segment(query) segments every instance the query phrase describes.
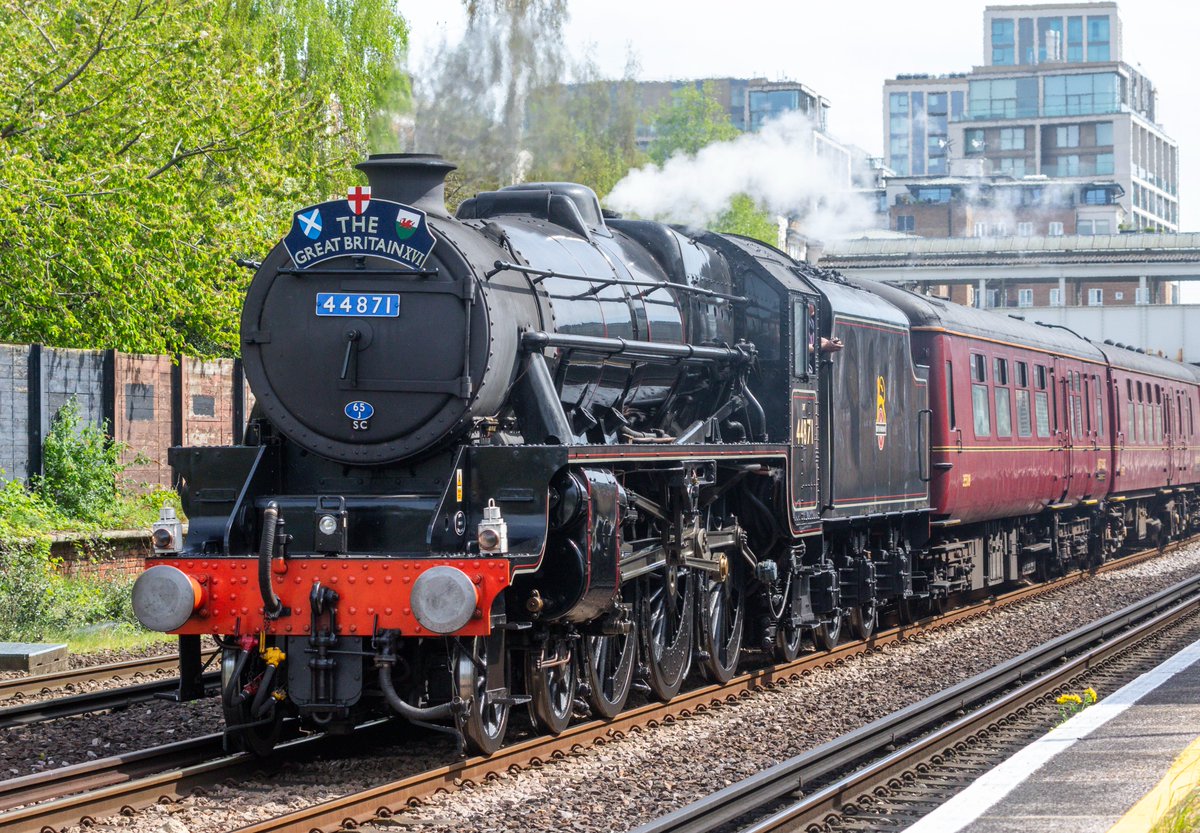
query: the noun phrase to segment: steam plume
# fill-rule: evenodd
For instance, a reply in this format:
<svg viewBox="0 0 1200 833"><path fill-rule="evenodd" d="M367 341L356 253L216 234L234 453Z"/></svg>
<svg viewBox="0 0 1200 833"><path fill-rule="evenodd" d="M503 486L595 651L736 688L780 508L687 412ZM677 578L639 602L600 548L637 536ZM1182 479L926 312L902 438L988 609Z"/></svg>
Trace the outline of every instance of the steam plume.
<svg viewBox="0 0 1200 833"><path fill-rule="evenodd" d="M773 214L802 217L806 234L824 240L849 236L873 226L873 212L867 199L850 191L849 162L839 149L836 153L803 113L789 113L766 123L760 131L704 147L694 155L682 154L669 158L663 166L648 165L630 172L613 189L605 201L609 207L639 216L701 226L725 212L733 196L745 193Z"/></svg>

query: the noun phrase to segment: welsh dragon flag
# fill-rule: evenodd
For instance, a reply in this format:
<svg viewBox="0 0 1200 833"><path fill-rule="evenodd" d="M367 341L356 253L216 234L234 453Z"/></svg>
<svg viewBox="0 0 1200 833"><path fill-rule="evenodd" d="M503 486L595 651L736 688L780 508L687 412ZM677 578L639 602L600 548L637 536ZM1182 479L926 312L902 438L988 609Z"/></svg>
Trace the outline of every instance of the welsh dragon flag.
<svg viewBox="0 0 1200 833"><path fill-rule="evenodd" d="M421 220L421 214L400 207L396 223L397 236L402 240L407 239L416 231L420 224Z"/></svg>

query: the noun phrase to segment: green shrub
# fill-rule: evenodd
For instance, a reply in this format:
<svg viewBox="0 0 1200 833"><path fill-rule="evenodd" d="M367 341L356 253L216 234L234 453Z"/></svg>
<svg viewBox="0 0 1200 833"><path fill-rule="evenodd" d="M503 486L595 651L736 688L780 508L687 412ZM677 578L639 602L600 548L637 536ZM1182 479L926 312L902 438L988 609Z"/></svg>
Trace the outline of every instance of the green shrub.
<svg viewBox="0 0 1200 833"><path fill-rule="evenodd" d="M127 446L110 440L98 427L81 422L77 401L72 397L56 414L44 441L43 454L43 475L37 480L37 489L43 497L54 504L67 516L86 523L100 524L109 519L118 511L118 478L126 467L119 459Z"/></svg>

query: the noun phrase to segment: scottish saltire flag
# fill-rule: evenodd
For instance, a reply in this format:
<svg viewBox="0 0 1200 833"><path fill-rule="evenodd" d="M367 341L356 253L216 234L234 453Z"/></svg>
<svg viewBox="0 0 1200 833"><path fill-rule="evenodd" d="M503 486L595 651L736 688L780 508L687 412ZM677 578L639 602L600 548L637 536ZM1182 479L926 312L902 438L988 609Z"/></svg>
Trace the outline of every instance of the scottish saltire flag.
<svg viewBox="0 0 1200 833"><path fill-rule="evenodd" d="M315 240L320 237L323 228L321 215L319 208L314 208L307 212L301 212L296 215L297 221L305 236L310 239Z"/></svg>

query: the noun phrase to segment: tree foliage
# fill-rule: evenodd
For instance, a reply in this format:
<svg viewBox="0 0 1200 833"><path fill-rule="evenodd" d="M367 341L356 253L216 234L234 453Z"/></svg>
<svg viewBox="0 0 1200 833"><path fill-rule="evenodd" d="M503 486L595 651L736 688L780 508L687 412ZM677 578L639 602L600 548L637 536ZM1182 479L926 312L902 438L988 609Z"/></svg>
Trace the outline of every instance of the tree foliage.
<svg viewBox="0 0 1200 833"><path fill-rule="evenodd" d="M576 68L573 74L575 81L570 84L554 84L536 91L531 97L528 122L531 126L524 144L530 155L527 178L536 181L573 181L588 185L602 198L630 169L644 163L644 155L636 145L637 124L640 111L636 84L632 79L633 67L628 67L624 80L612 81L601 79L594 64L588 61Z"/></svg>
<svg viewBox="0 0 1200 833"><path fill-rule="evenodd" d="M236 351L237 312L250 274L233 264L234 257L261 257L286 228L292 208L339 193L350 181L346 168L364 154L371 136L387 136L394 113L406 103L406 89L400 61L407 30L388 0L0 0L0 341L36 341L62 346L211 353Z"/></svg>
<svg viewBox="0 0 1200 833"><path fill-rule="evenodd" d="M675 92L671 100L663 104L653 120L654 137L647 152L651 160L661 166L671 157L678 154L693 155L706 146L716 142L731 141L741 135L718 100L710 83L706 83L700 87L686 86ZM740 194L733 197L728 208L708 225L716 232L740 234L777 246L779 233L776 223L770 214L757 205L749 195Z"/></svg>
<svg viewBox="0 0 1200 833"><path fill-rule="evenodd" d="M661 106L653 121L654 137L647 152L652 162L660 166L677 153L693 154L710 143L732 140L740 135L717 98L712 84L706 81L700 88L685 86L676 91L671 99Z"/></svg>
<svg viewBox="0 0 1200 833"><path fill-rule="evenodd" d="M566 0L464 0L468 18L465 35L456 45L442 43L434 66L427 69L416 88L416 150L439 153L460 167L450 178L446 196L451 205L482 190L488 190L525 180L530 158L522 153L528 104L531 93L561 83L566 67L563 27L567 18Z"/></svg>

